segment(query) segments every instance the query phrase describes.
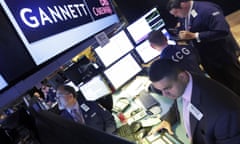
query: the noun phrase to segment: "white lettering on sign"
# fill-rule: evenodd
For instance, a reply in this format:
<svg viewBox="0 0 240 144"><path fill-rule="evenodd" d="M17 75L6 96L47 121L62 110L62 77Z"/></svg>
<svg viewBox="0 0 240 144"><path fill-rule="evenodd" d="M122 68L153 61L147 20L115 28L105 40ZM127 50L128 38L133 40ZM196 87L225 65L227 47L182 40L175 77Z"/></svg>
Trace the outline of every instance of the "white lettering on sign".
<svg viewBox="0 0 240 144"><path fill-rule="evenodd" d="M74 19L85 16L88 16L88 14L84 4L68 4L70 5L56 6L51 7L47 6L47 11L40 7L38 8L38 12L40 17L38 18L35 14L31 8L22 8L20 11L20 16L22 20L28 27L35 28L39 27L40 25L43 26L47 24L50 24L57 23L60 21L66 21L70 19Z"/></svg>
<svg viewBox="0 0 240 144"><path fill-rule="evenodd" d="M184 57L191 54L191 51L190 50L186 48L182 48L182 49L178 51L173 55L172 56L172 60L176 62L180 62L183 58L184 60Z"/></svg>

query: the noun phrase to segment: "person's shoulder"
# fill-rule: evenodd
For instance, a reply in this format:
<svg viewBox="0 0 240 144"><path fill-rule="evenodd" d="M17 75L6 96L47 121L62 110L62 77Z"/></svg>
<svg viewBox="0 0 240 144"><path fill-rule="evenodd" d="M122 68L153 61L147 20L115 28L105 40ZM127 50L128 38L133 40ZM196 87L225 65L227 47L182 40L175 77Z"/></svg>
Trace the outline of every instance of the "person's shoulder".
<svg viewBox="0 0 240 144"><path fill-rule="evenodd" d="M170 45L168 46L162 50L161 55L159 56L163 57L167 57L167 56L172 54L175 50L173 46Z"/></svg>
<svg viewBox="0 0 240 144"><path fill-rule="evenodd" d="M222 11L220 6L214 3L205 1L194 1L194 6L195 4L194 9L195 9L201 12L202 13L207 14L211 14L212 12L221 11Z"/></svg>
<svg viewBox="0 0 240 144"><path fill-rule="evenodd" d="M61 111L60 116L64 117L68 117L69 115L69 114L66 109L65 109Z"/></svg>

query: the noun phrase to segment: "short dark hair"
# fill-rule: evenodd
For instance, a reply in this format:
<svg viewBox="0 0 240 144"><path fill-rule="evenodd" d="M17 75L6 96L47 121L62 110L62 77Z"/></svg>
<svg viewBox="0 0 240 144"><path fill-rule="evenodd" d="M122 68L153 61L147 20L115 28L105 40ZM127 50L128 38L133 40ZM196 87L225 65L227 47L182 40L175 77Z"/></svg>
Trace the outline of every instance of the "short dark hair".
<svg viewBox="0 0 240 144"><path fill-rule="evenodd" d="M177 76L180 72L184 71L183 69L179 67L177 63L173 62L172 60L166 59L159 59L155 61L151 64L149 71L149 77L152 82L156 82L162 80L162 79L167 77L170 78L177 78Z"/></svg>
<svg viewBox="0 0 240 144"><path fill-rule="evenodd" d="M70 86L66 85L61 85L59 86L58 86L57 90L63 90L72 94L75 99L77 96L74 88Z"/></svg>
<svg viewBox="0 0 240 144"><path fill-rule="evenodd" d="M160 29L156 30L154 30L149 33L148 35L148 39L150 43L155 44L159 46L164 45L162 44L166 43L167 39L163 33L162 33Z"/></svg>
<svg viewBox="0 0 240 144"><path fill-rule="evenodd" d="M167 7L166 7L168 11L172 10L174 8L181 8L181 2L185 2L190 1L192 0L169 0L167 4Z"/></svg>

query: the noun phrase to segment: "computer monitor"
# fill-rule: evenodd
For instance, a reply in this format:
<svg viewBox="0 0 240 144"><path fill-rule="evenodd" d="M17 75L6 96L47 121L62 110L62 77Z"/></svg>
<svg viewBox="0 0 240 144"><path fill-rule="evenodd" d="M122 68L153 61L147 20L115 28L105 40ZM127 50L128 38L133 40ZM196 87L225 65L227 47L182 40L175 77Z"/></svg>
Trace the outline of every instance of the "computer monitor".
<svg viewBox="0 0 240 144"><path fill-rule="evenodd" d="M76 92L80 91L79 90L79 87L76 85L71 81L68 81L64 84L72 87L73 87Z"/></svg>
<svg viewBox="0 0 240 144"><path fill-rule="evenodd" d="M2 76L0 73L0 90L1 90L8 86L8 84Z"/></svg>
<svg viewBox="0 0 240 144"><path fill-rule="evenodd" d="M54 113L47 111L42 111L38 113L37 114L35 118L37 131L39 139L41 144L56 144L54 143L63 144L70 144L68 143L75 144L133 144L135 143L126 140L117 136L92 128L86 125L83 125L79 123L65 119L58 115Z"/></svg>
<svg viewBox="0 0 240 144"><path fill-rule="evenodd" d="M132 78L138 73L142 70L142 69L135 59L133 57L131 54L128 54L128 55L124 57L116 63L106 70L105 69L104 73L115 89L117 89L119 88L128 81Z"/></svg>
<svg viewBox="0 0 240 144"><path fill-rule="evenodd" d="M168 44L171 45L176 45L176 41L173 39L177 39L172 37L174 36L171 36L169 32L168 32L166 28L163 28L161 31L165 36L168 40Z"/></svg>
<svg viewBox="0 0 240 144"><path fill-rule="evenodd" d="M80 86L79 88L81 92L85 98L85 99L90 101L94 101L102 97L112 93L111 89L110 88L103 77L100 75L98 75L94 77L89 81Z"/></svg>
<svg viewBox="0 0 240 144"><path fill-rule="evenodd" d="M123 30L121 31L112 37L110 38L110 42L103 47L100 47L100 46L95 49L95 51L98 56L103 63L105 67L107 67L113 63L121 57L123 56L133 49L134 49L134 47L132 43L129 39L125 32Z"/></svg>
<svg viewBox="0 0 240 144"><path fill-rule="evenodd" d="M165 23L161 16L160 17L160 13L156 7L148 11L148 12L133 23L131 24L127 27L127 31L129 32L135 43L136 44L138 44L147 38L147 36L152 30L156 30L165 27Z"/></svg>
<svg viewBox="0 0 240 144"><path fill-rule="evenodd" d="M138 45L135 49L137 53L140 57L142 59L143 63L147 63L154 59L155 58L160 55L161 52L160 52L156 50L151 47L149 42L150 41L146 40L144 42Z"/></svg>
<svg viewBox="0 0 240 144"><path fill-rule="evenodd" d="M79 69L79 65L75 63L73 64L64 71L64 75L71 81L76 85L77 85L82 82L82 77L83 77L80 73Z"/></svg>

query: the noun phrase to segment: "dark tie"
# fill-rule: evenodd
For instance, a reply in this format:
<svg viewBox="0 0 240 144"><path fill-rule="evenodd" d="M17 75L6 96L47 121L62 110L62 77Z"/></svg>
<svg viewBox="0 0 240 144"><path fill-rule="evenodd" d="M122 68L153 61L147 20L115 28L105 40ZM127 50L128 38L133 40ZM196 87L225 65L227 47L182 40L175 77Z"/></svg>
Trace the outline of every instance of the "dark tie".
<svg viewBox="0 0 240 144"><path fill-rule="evenodd" d="M72 109L71 112L71 114L74 120L75 121L80 123L83 124L85 123L84 120L83 116L81 112L82 111L77 111L77 109Z"/></svg>

